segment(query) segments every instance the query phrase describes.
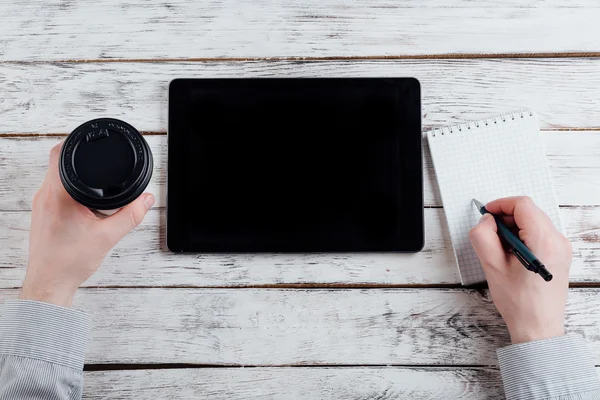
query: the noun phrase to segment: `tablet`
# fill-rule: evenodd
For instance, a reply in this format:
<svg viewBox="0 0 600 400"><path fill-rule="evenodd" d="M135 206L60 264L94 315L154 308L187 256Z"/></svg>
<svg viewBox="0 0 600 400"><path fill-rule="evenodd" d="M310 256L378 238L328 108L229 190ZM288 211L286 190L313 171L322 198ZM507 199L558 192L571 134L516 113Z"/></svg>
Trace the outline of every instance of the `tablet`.
<svg viewBox="0 0 600 400"><path fill-rule="evenodd" d="M167 245L170 250L180 252L356 252L420 251L424 243L420 90L418 80L410 78L330 78L292 79L175 79L169 86L167 203Z"/></svg>

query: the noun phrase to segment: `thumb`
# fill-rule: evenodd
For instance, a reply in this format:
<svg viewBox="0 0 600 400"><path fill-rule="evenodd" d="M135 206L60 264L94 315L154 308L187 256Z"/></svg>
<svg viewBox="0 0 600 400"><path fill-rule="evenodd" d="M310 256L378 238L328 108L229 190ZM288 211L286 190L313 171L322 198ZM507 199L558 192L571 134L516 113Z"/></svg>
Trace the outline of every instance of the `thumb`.
<svg viewBox="0 0 600 400"><path fill-rule="evenodd" d="M102 222L105 230L109 232L114 245L142 222L147 212L154 203L155 199L153 195L148 193L145 193L129 204L111 216L106 218Z"/></svg>
<svg viewBox="0 0 600 400"><path fill-rule="evenodd" d="M485 270L489 267L499 267L506 264L505 263L507 256L497 232L497 226L495 220L491 214L484 214L476 226L471 229L469 236L472 245Z"/></svg>

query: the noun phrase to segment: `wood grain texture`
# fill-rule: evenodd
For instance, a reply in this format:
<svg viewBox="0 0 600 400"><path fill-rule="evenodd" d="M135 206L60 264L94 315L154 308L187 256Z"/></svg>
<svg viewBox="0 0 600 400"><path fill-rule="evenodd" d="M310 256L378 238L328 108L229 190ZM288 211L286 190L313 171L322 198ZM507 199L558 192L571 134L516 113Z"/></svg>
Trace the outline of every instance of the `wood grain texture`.
<svg viewBox="0 0 600 400"><path fill-rule="evenodd" d="M123 63L70 63L0 64L0 114L2 118L0 133L68 133L83 122L98 116L108 116L124 119L142 131L165 132L167 128L167 102L168 84L175 77L292 77L415 76L421 81L422 89L424 126L428 127L455 123L530 107L539 114L542 128L600 128L600 108L596 106L600 95L600 58L594 59L410 60L383 61L291 62L223 62Z"/></svg>
<svg viewBox="0 0 600 400"><path fill-rule="evenodd" d="M266 254L181 254L168 252L165 247L165 210L151 210L140 227L123 239L105 261L102 267L85 285L90 286L234 286L286 284L372 284L376 283L385 284L420 283L427 284L460 282L441 209L427 209L425 216L427 236L425 249L417 254L366 253ZM0 260L0 288L20 287L24 275L27 258L28 235L30 212L0 212L0 245L2 256Z"/></svg>
<svg viewBox="0 0 600 400"><path fill-rule="evenodd" d="M96 289L80 290L75 300L75 306L91 313L94 317L86 361L90 364L103 363L187 363L209 365L254 365L258 366L355 364L446 365L497 365L495 349L510 342L507 331L489 298L476 291L459 290L307 290L242 289ZM588 326L595 322L590 305L575 301L581 310L585 306L587 318L578 321ZM17 292L0 290L0 298L16 296ZM591 299L588 292L570 299Z"/></svg>
<svg viewBox="0 0 600 400"><path fill-rule="evenodd" d="M335 400L447 399L466 400L502 399L503 393L499 371L491 368L400 368L396 367L338 368L219 368L85 372L84 398L89 399L139 400L150 399L208 399L212 400L251 399L270 400L289 399L318 400L322 399Z"/></svg>
<svg viewBox="0 0 600 400"><path fill-rule="evenodd" d="M497 365L496 348L509 344L508 333L487 292L461 289L326 289L177 289L84 289L79 291L73 304L95 316L86 360L88 364L134 363L184 363L208 365L243 365L264 366L309 365L490 366ZM600 341L598 335L600 316L599 289L571 289L569 297L566 320L567 331L584 337L596 362L600 361ZM17 290L0 290L0 299L17 296Z"/></svg>
<svg viewBox="0 0 600 400"><path fill-rule="evenodd" d="M555 192L560 205L571 206L581 206L600 205L600 187L597 183L600 179L600 133L593 131L546 131L541 135L551 170ZM30 210L33 196L43 180L48 164L48 156L51 148L62 140L62 138L48 137L4 138L0 137L0 211L17 210ZM156 196L158 208L166 206L167 138L161 135L145 136L153 152L154 162L154 171L148 190ZM424 143L424 204L429 207L438 207L442 205L426 140Z"/></svg>
<svg viewBox="0 0 600 400"><path fill-rule="evenodd" d="M176 0L149 3L142 0L56 1L35 0L3 2L0 8L0 61L38 61L74 59L136 59L248 57L386 56L461 53L591 52L600 50L597 39L598 2L594 0L560 1L516 1L490 0L475 2L464 0L440 0L391 2L387 0L372 0L368 2L349 2L341 0L265 1L242 2L231 0L200 2Z"/></svg>
<svg viewBox="0 0 600 400"><path fill-rule="evenodd" d="M101 269L84 286L136 286L165 287L197 286L204 287L299 284L336 285L432 285L460 283L442 209L425 209L426 245L422 252L413 254L375 253L261 254L174 254L165 249L165 223L164 210L151 210L142 225L120 242L105 261ZM561 210L561 217L569 238L573 244L573 264L571 270L571 282L590 283L600 283L600 207L586 208L566 208ZM0 288L20 287L25 271L27 257L29 212L2 212L0 216L0 246L2 253L0 260Z"/></svg>

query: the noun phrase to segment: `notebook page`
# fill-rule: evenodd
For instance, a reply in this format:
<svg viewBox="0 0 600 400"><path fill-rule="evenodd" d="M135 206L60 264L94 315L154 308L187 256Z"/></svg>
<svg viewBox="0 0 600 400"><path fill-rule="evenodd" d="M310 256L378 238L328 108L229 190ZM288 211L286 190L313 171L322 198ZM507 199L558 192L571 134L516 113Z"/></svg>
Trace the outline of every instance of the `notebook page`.
<svg viewBox="0 0 600 400"><path fill-rule="evenodd" d="M428 141L454 251L460 274L462 284L467 285L485 281L485 276L479 261L469 241L469 231L479 220L481 215L472 202L473 197L484 203L500 197L528 195L548 214L557 228L562 231L557 204L554 194L550 175L540 138L539 125L535 114L527 111L484 120L435 129L427 133Z"/></svg>

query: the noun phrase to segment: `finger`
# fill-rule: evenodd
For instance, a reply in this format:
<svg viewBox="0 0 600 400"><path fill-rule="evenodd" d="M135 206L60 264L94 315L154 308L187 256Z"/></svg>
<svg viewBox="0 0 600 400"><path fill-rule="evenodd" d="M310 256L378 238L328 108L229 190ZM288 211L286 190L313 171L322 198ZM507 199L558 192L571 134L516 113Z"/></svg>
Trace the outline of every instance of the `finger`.
<svg viewBox="0 0 600 400"><path fill-rule="evenodd" d="M543 231L555 227L549 217L536 205L530 197L523 196L518 197L511 197L499 199L486 204L486 209L493 214L501 214L513 216L515 224L521 229L530 229L535 228Z"/></svg>
<svg viewBox="0 0 600 400"><path fill-rule="evenodd" d="M514 215L516 211L520 208L531 208L535 206L535 204L531 198L526 196L517 196L511 197L501 198L487 203L485 206L488 211L493 214L497 214Z"/></svg>
<svg viewBox="0 0 600 400"><path fill-rule="evenodd" d="M502 219L505 225L510 228L516 227L514 216L510 215L502 215Z"/></svg>
<svg viewBox="0 0 600 400"><path fill-rule="evenodd" d="M497 232L497 226L493 217L489 214L485 214L477 225L470 230L469 237L472 245L484 269L490 268L500 268L506 265L507 253L505 252Z"/></svg>
<svg viewBox="0 0 600 400"><path fill-rule="evenodd" d="M51 149L49 159L49 165L47 173L47 177L59 179L59 161L60 155L64 141L62 141L56 145Z"/></svg>
<svg viewBox="0 0 600 400"><path fill-rule="evenodd" d="M49 164L45 179L43 184L50 190L62 199L66 201L71 201L72 199L64 187L60 177L59 170L59 161L62 148L64 142L63 140L51 149L49 157Z"/></svg>
<svg viewBox="0 0 600 400"><path fill-rule="evenodd" d="M101 224L104 231L111 240L113 246L142 222L147 212L154 203L155 201L154 196L148 193L145 193L129 204L114 214L102 220Z"/></svg>
<svg viewBox="0 0 600 400"><path fill-rule="evenodd" d="M515 216L507 215L501 215L500 218L502 218L503 223L508 227L510 231L518 237L519 235L519 229L515 222L514 217Z"/></svg>
<svg viewBox="0 0 600 400"><path fill-rule="evenodd" d="M45 180L45 182L49 184L51 188L56 189L67 194L64 188L60 178L59 171L59 163L60 155L64 141L63 140L51 149L49 157L49 164Z"/></svg>

